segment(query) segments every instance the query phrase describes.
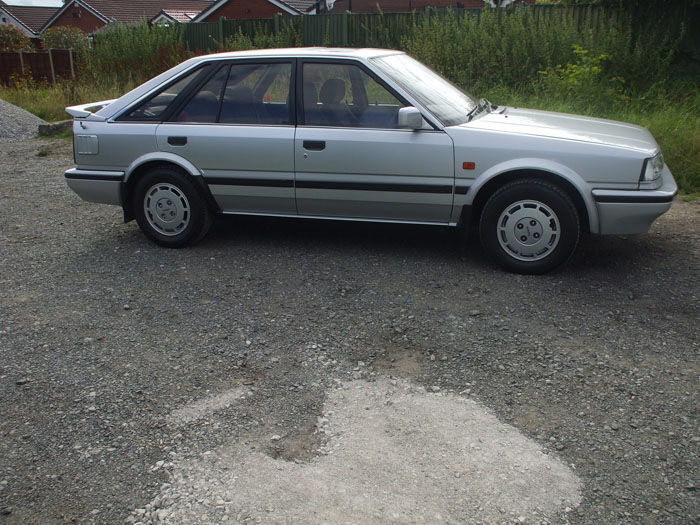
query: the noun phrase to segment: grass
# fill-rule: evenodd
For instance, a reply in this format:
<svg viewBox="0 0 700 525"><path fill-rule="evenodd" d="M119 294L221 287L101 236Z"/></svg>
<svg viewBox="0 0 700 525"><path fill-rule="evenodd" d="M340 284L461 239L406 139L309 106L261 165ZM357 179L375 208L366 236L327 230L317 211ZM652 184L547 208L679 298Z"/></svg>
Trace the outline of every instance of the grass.
<svg viewBox="0 0 700 525"><path fill-rule="evenodd" d="M119 87L113 84L97 84L78 81L73 82L61 81L54 86L46 85L36 85L32 83L18 83L13 87L0 87L0 98L17 106L21 107L47 121L52 122L69 119L64 107L85 103L116 98L125 93Z"/></svg>

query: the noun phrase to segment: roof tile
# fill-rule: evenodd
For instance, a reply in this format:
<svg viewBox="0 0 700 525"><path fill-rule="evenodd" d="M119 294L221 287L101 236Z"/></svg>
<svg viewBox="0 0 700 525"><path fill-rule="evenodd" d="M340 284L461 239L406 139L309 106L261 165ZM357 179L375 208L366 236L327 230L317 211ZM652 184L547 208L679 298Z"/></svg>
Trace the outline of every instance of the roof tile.
<svg viewBox="0 0 700 525"><path fill-rule="evenodd" d="M5 4L0 1L0 7L34 33L38 33L43 24L57 12L58 8L52 7L13 6Z"/></svg>

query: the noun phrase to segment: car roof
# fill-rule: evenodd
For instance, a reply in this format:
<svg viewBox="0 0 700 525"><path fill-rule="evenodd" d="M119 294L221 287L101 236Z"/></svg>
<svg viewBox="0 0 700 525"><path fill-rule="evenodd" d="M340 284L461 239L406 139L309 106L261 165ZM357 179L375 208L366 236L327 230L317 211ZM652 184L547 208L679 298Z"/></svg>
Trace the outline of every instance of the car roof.
<svg viewBox="0 0 700 525"><path fill-rule="evenodd" d="M301 48L281 48L248 50L205 55L195 58L203 60L214 58L219 58L274 57L286 57L297 58L301 57L318 58L361 58L365 59L393 54L399 54L403 52L399 51L386 49L366 48L343 48L321 47L303 47Z"/></svg>

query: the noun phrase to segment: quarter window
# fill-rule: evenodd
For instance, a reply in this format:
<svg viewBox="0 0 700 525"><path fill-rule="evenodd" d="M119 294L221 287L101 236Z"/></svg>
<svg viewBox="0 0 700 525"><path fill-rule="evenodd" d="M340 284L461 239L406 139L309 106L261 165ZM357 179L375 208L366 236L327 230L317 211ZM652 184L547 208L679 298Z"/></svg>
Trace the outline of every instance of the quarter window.
<svg viewBox="0 0 700 525"><path fill-rule="evenodd" d="M176 98L195 80L206 68L198 68L165 88L150 98L135 109L125 115L121 120L150 121L154 120L159 121Z"/></svg>

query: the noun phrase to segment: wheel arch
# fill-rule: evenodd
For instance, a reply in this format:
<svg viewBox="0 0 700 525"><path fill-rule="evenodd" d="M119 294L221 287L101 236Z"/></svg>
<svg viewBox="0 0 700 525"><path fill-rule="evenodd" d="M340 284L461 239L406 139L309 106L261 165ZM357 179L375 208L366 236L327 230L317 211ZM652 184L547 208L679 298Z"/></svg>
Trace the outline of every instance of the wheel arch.
<svg viewBox="0 0 700 525"><path fill-rule="evenodd" d="M526 178L533 178L554 184L561 188L574 203L580 218L581 224L588 232L598 232L598 218L595 204L590 197L585 199L585 187L583 182L576 177L564 176L560 173L544 168L514 168L502 171L489 177L483 177L482 181L477 180L476 189L470 208L470 215L473 225L478 226L483 208L492 194L504 185L516 180Z"/></svg>
<svg viewBox="0 0 700 525"><path fill-rule="evenodd" d="M205 197L205 201L212 211L219 212L219 208L200 172L191 162L179 156L167 153L149 154L136 159L126 170L121 192L121 200L124 213L124 222L129 222L135 218L132 201L133 192L139 179L146 173L157 168L173 168L184 172L200 190Z"/></svg>

